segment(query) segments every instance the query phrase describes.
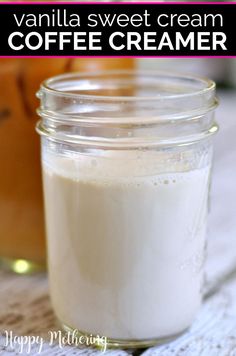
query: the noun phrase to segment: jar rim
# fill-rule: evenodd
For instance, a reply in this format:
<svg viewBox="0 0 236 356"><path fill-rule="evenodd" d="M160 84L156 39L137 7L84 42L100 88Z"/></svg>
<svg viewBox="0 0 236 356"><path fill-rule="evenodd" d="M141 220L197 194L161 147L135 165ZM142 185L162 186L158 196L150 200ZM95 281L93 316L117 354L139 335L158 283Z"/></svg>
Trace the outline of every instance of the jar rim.
<svg viewBox="0 0 236 356"><path fill-rule="evenodd" d="M171 72L152 70L137 70L118 70L83 73L76 72L63 74L52 77L46 80L41 84L39 92L37 93L37 97L40 98L42 92L57 96L63 96L69 98L80 99L92 101L118 101L122 100L124 102L147 101L153 102L159 100L171 100L193 98L200 95L205 95L210 92L214 92L216 85L214 81L205 77L198 76L179 73L177 72ZM81 90L81 93L70 90L68 89L72 88L71 83L76 82L77 84L85 80L87 85L89 85L89 81L98 80L104 81L104 76L111 77L113 81L115 78L120 78L126 75L138 78L139 77L148 77L156 81L157 79L161 80L165 79L171 81L179 81L186 84L198 85L202 87L189 91L188 93L186 86L186 92L165 93L148 96L134 95L113 95L87 94L83 93L84 88L76 88ZM59 84L64 82L67 81L69 86L67 91Z"/></svg>

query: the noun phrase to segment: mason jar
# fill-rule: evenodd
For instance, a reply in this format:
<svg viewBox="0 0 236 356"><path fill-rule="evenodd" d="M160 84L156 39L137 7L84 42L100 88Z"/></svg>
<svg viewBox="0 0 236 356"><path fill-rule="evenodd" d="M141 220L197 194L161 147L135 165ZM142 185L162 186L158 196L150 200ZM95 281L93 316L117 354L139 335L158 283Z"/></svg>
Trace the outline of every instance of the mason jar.
<svg viewBox="0 0 236 356"><path fill-rule="evenodd" d="M139 347L164 342L184 332L192 323L201 305L205 256L208 198L213 149L212 140L217 128L214 118L214 111L217 105L214 82L206 79L167 73L131 71L113 71L87 75L69 74L51 78L42 84L38 94L41 103L38 112L41 118L36 128L41 137L42 163L47 232L50 291L55 312L63 328L67 331L76 331L80 336L98 335L106 338L108 345L120 347Z"/></svg>

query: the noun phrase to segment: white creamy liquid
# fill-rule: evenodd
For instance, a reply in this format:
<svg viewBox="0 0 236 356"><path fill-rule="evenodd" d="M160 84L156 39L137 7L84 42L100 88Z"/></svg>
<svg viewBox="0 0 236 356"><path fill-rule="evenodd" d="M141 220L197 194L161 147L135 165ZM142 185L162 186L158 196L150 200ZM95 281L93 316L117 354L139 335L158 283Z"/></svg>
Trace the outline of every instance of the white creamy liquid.
<svg viewBox="0 0 236 356"><path fill-rule="evenodd" d="M52 301L57 315L61 322L73 328L86 332L117 339L143 339L158 338L173 335L183 331L191 324L201 303L201 291L203 275L202 266L204 261L208 182L209 182L209 168L175 173L153 174L155 167L149 175L134 176L133 165L128 163L123 177L122 169L113 176L105 173L109 166L112 172L112 160L100 167L94 160L94 167L89 169L83 163L69 158L53 158L43 162L46 216L49 254L49 270ZM118 164L114 161L114 171Z"/></svg>

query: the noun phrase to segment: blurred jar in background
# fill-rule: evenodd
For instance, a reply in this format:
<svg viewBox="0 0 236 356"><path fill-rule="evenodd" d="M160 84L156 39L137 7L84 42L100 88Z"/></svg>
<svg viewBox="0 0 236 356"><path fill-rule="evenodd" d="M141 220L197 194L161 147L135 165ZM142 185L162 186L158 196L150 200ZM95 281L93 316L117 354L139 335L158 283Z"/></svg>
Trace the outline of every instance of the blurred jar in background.
<svg viewBox="0 0 236 356"><path fill-rule="evenodd" d="M31 59L0 59L0 160L1 164L0 185L0 257L1 265L20 273L26 273L38 269L45 265L45 248L44 227L40 164L39 139L35 131L35 125L37 118L35 111L39 102L34 95L42 81L51 76L69 71L88 72L117 69L129 69L134 67L134 61L130 59L88 59L70 59L62 58L40 59L35 58Z"/></svg>

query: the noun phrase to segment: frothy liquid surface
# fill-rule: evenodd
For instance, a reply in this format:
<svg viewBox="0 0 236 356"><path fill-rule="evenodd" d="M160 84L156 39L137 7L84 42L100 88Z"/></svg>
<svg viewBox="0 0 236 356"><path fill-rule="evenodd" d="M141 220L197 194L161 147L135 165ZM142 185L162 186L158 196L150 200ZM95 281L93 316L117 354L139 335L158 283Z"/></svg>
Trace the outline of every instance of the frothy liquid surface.
<svg viewBox="0 0 236 356"><path fill-rule="evenodd" d="M126 176L107 177L90 173L83 176L83 170L75 169L74 162L67 159L58 159L53 167L44 161L43 167L49 257L50 286L53 304L57 315L62 322L75 329L118 339L147 339L173 335L184 330L191 324L201 303L202 267L204 261L205 239L209 168L175 173L168 173L137 177L132 175L132 168Z"/></svg>

